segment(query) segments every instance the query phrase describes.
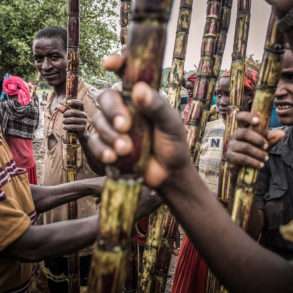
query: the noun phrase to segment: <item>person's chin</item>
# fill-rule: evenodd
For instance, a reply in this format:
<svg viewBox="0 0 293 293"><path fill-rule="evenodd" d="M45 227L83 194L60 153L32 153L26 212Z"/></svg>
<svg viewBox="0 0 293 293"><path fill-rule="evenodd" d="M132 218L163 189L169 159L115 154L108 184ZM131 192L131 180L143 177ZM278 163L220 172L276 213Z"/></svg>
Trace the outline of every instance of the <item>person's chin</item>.
<svg viewBox="0 0 293 293"><path fill-rule="evenodd" d="M283 126L292 126L293 124L293 117L279 117L280 121Z"/></svg>
<svg viewBox="0 0 293 293"><path fill-rule="evenodd" d="M61 84L60 80L54 79L48 79L46 80L48 84L48 85L53 87L57 86Z"/></svg>

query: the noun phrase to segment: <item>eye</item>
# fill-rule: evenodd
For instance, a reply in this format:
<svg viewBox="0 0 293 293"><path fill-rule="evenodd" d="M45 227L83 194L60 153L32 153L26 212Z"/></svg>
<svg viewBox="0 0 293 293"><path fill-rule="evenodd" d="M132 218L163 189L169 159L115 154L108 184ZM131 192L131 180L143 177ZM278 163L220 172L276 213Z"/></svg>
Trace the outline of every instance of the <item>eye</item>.
<svg viewBox="0 0 293 293"><path fill-rule="evenodd" d="M58 55L52 55L51 57L50 55L50 60L54 62L54 61L58 61L61 57Z"/></svg>
<svg viewBox="0 0 293 293"><path fill-rule="evenodd" d="M282 74L281 78L286 81L293 81L293 72L286 72L282 73Z"/></svg>
<svg viewBox="0 0 293 293"><path fill-rule="evenodd" d="M36 55L34 56L33 57L34 62L39 63L41 63L43 61L44 57Z"/></svg>

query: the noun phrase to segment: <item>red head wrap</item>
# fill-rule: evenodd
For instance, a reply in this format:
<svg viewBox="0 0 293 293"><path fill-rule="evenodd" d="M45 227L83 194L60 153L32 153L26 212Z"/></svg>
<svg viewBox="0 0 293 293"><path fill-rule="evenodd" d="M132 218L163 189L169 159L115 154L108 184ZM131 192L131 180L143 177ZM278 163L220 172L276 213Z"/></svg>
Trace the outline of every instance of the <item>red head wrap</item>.
<svg viewBox="0 0 293 293"><path fill-rule="evenodd" d="M10 76L6 79L4 79L3 84L3 92L7 94L7 95L11 97L16 96L19 103L23 106L24 106L28 105L31 101L31 97L30 93L29 88L25 81L19 77L15 76Z"/></svg>

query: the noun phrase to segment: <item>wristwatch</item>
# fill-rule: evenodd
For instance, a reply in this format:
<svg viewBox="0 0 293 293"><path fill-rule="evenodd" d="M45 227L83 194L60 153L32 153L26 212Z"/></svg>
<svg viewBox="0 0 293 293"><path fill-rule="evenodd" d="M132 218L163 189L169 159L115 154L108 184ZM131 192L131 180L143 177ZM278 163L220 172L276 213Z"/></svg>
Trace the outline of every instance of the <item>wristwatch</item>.
<svg viewBox="0 0 293 293"><path fill-rule="evenodd" d="M293 29L293 8L287 12L285 16L284 16L278 20L278 27L279 31L283 33L287 32L292 29Z"/></svg>

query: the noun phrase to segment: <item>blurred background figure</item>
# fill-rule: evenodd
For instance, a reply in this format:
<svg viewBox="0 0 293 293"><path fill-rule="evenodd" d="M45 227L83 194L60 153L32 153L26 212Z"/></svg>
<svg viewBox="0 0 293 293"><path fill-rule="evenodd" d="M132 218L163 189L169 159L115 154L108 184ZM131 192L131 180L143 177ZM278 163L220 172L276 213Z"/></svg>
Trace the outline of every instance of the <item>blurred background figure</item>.
<svg viewBox="0 0 293 293"><path fill-rule="evenodd" d="M10 148L16 163L16 167L26 169L31 184L37 184L36 165L33 150L33 144L32 142L34 133L38 126L39 118L39 109L38 104L32 99L29 88L26 82L18 76L6 75L2 83L2 89L0 105L0 122L1 130Z"/></svg>

